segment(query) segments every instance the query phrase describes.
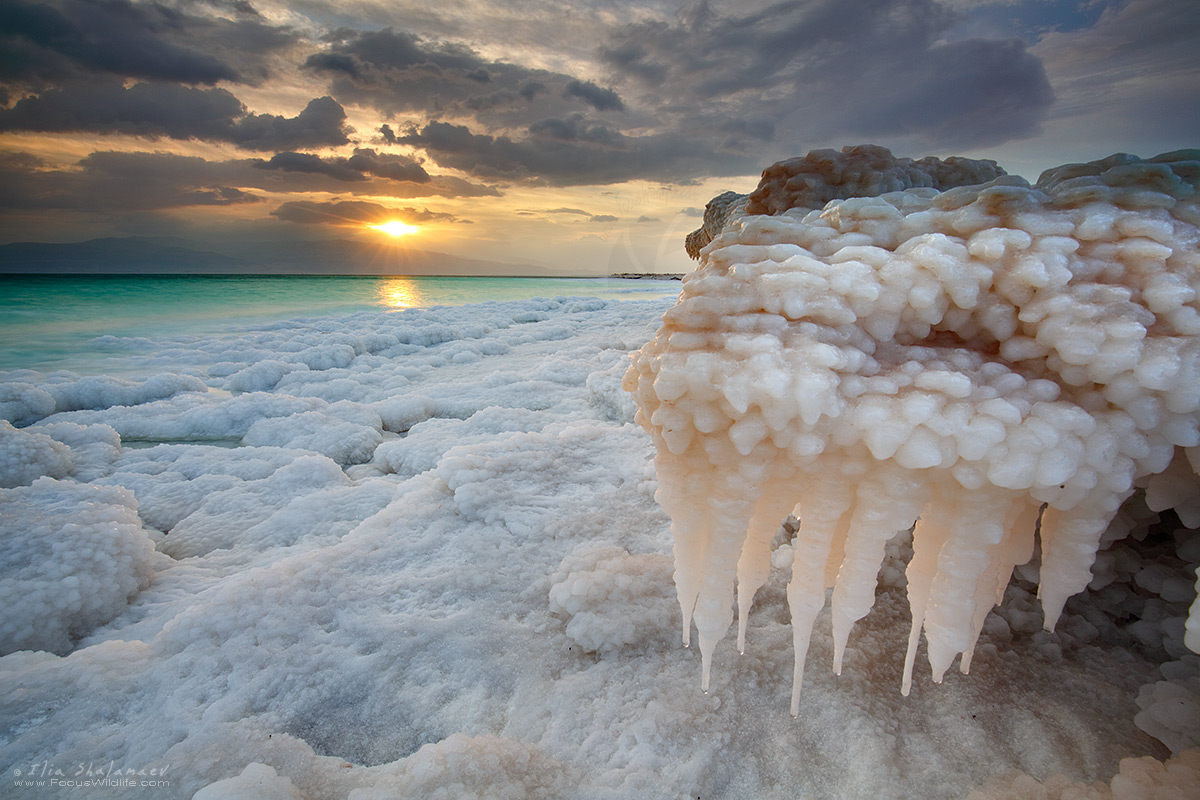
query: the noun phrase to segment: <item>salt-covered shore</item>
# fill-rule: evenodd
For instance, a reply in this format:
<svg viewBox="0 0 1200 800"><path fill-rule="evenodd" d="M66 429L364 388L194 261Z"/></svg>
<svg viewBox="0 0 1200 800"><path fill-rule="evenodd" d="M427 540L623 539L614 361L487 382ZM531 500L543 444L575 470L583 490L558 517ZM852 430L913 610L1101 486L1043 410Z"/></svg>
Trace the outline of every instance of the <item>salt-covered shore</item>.
<svg viewBox="0 0 1200 800"><path fill-rule="evenodd" d="M778 535L770 577L756 599L745 656L723 641L709 694L699 690L697 652L680 649L668 520L655 502L654 449L620 383L633 352L652 336L670 302L557 299L299 321L212 338L149 342L134 364L146 381L22 373L4 375L1 436L3 553L4 655L0 660L4 797L213 797L385 798L674 797L955 798L1012 770L1108 783L1125 757L1167 758L1194 730L1170 740L1171 706L1196 679L1199 660L1182 646L1190 573L1200 553L1175 549L1171 527L1134 501L1117 524L1157 530L1145 544L1115 544L1102 590L1071 599L1056 634L1041 633L1032 583L1014 582L1004 607L986 623L970 676L950 674L940 687L922 679L902 698L898 659L908 633L902 535L890 542L873 612L854 629L840 678L825 668L809 670L797 720L788 713L791 671L786 534ZM105 771L109 780L162 780L170 786L118 789L69 785ZM809 663L825 666L831 658L828 609L819 618Z"/></svg>

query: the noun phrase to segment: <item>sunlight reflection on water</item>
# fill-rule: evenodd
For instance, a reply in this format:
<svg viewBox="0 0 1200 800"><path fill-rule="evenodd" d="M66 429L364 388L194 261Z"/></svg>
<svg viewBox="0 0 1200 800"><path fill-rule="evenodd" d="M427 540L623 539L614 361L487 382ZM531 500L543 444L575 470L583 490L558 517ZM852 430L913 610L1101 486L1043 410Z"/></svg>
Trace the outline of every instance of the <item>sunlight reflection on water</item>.
<svg viewBox="0 0 1200 800"><path fill-rule="evenodd" d="M423 306L424 298L416 282L407 278L386 278L379 289L380 302L390 308L409 308Z"/></svg>

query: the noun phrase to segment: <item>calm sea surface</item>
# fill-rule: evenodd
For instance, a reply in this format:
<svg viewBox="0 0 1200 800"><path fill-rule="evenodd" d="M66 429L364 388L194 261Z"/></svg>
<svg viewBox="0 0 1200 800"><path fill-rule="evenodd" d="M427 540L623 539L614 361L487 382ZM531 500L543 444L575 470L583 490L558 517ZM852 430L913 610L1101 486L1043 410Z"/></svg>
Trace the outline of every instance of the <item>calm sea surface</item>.
<svg viewBox="0 0 1200 800"><path fill-rule="evenodd" d="M0 275L0 370L31 369L46 371L65 368L90 373L89 342L101 336L156 337L210 334L296 317L334 316L359 312L563 296L585 296L615 299L652 299L677 295L680 286L676 281L573 278L313 276L115 276L69 275L42 276Z"/></svg>

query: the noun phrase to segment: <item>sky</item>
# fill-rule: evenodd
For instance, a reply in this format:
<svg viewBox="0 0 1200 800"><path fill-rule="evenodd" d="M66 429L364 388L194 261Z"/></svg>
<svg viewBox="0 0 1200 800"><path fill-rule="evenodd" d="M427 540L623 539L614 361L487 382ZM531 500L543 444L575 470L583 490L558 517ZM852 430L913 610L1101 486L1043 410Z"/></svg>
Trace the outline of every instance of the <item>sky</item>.
<svg viewBox="0 0 1200 800"><path fill-rule="evenodd" d="M1126 152L1146 157L1200 144L1200 2L1190 0L817 0L684 2L589 0L290 0L51 0L0 0L0 241L74 242L103 237L150 236L231 254L252 244L317 239L372 241L577 274L686 271L683 237L699 225L706 200L725 190L752 191L764 166L816 149L875 142L907 157L958 155L990 159L1033 182L1044 168Z"/></svg>

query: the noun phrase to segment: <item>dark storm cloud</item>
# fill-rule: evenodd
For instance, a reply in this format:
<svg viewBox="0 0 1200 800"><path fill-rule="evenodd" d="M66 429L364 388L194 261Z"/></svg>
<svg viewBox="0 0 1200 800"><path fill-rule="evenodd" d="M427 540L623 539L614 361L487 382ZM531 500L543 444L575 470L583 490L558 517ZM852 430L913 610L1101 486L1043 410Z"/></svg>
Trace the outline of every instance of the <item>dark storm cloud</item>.
<svg viewBox="0 0 1200 800"><path fill-rule="evenodd" d="M367 179L363 172L349 166L346 158L326 160L314 155L294 152L282 152L265 161L260 160L255 163L255 168L326 175L339 181L363 181Z"/></svg>
<svg viewBox="0 0 1200 800"><path fill-rule="evenodd" d="M324 157L318 160L314 155L299 160L286 153L283 158L238 160L210 163L211 174L220 176L221 181L280 194L314 192L352 193L356 195L384 196L407 199L421 197L497 197L502 195L496 188L447 175L430 175L421 165L402 155L378 152L368 148L359 148L349 157ZM275 168L265 166L275 161Z"/></svg>
<svg viewBox="0 0 1200 800"><path fill-rule="evenodd" d="M959 146L995 144L1034 133L1054 98L1041 62L1027 52L1023 43L1016 40L995 41L971 40L945 44L930 48L923 63L915 64L902 74L906 91L890 96L880 92L870 107L849 107L844 117L844 124L868 137L884 136L901 131L918 131L931 142Z"/></svg>
<svg viewBox="0 0 1200 800"><path fill-rule="evenodd" d="M737 175L755 171L756 159L751 155L728 154L722 159L715 159L709 143L676 135L630 137L608 129L599 130L581 123L575 126L534 126L543 136L534 131L522 139L473 133L468 127L434 121L419 130L410 130L399 142L424 149L436 163L443 167L458 169L480 178L499 180L536 180L552 185L606 184L636 179L670 181L682 174ZM562 134L573 130L591 131L586 138Z"/></svg>
<svg viewBox="0 0 1200 800"><path fill-rule="evenodd" d="M129 78L211 85L219 81L258 82L267 76L264 57L296 41L296 35L286 29L267 25L255 16L243 13L240 20L193 16L159 3L134 3L127 0L65 0L38 4L16 0L0 0L0 81L21 83L37 89L68 80L106 74Z"/></svg>
<svg viewBox="0 0 1200 800"><path fill-rule="evenodd" d="M459 222L453 215L410 208L391 208L367 201L347 201L327 202L293 201L285 203L270 213L280 220L303 224L376 224L393 220L416 224L438 221L443 222Z"/></svg>
<svg viewBox="0 0 1200 800"><path fill-rule="evenodd" d="M538 95L548 90L545 84L538 80L527 80L520 83L518 90L518 94L527 100L531 101Z"/></svg>
<svg viewBox="0 0 1200 800"><path fill-rule="evenodd" d="M568 75L507 62L487 60L466 45L425 40L415 35L390 28L378 31L337 30L329 36L329 49L308 56L303 66L329 77L331 94L345 101L369 105L388 113L419 112L441 115L457 112L474 118L489 128L524 127L532 119L566 113L585 105L600 111L622 111L625 105L616 91Z"/></svg>
<svg viewBox="0 0 1200 800"><path fill-rule="evenodd" d="M118 134L227 142L251 150L282 150L347 144L345 112L337 102L328 97L313 99L296 118L249 112L237 98L225 89L200 89L165 83L139 83L127 88L118 83L76 84L23 99L10 109L0 109L0 131L79 132Z"/></svg>
<svg viewBox="0 0 1200 800"><path fill-rule="evenodd" d="M278 153L269 160L257 160L254 164L255 168L326 175L340 181L365 181L371 175L394 181L422 183L429 183L431 179L428 173L418 164L403 156L388 154L380 154L371 149L358 149L350 158L338 157L322 158L314 155L292 152Z"/></svg>
<svg viewBox="0 0 1200 800"><path fill-rule="evenodd" d="M640 178L675 182L713 176L754 173L771 161L818 146L881 140L901 150L937 151L999 143L1035 133L1054 97L1041 62L1019 40L947 39L960 14L936 0L789 0L766 7L719 10L702 1L673 19L649 19L601 33L600 59L612 71L604 82L485 58L466 45L428 40L393 28L376 31L336 30L325 49L310 56L305 66L329 77L333 97L409 117L406 127L381 126L382 141L423 149L433 163L488 180L529 180L556 185L605 184Z"/></svg>
<svg viewBox="0 0 1200 800"><path fill-rule="evenodd" d="M1176 0L1131 0L1106 7L1093 28L1045 34L1033 50L1046 59L1061 99L1053 116L1073 121L1087 137L1114 135L1124 139L1145 125L1153 131L1138 137L1150 140L1154 150L1174 149L1181 144L1195 146L1200 124L1200 3ZM1114 118L1111 111L1115 106L1123 112Z"/></svg>
<svg viewBox="0 0 1200 800"><path fill-rule="evenodd" d="M548 118L536 121L529 128L529 132L534 135L566 142L583 142L614 147L623 147L625 138L620 132L601 123L578 114L565 118Z"/></svg>
<svg viewBox="0 0 1200 800"><path fill-rule="evenodd" d="M564 89L564 97L575 97L581 99L599 111L618 110L623 110L624 106L618 94L611 89L605 89L591 82L585 82L577 80L571 80Z"/></svg>
<svg viewBox="0 0 1200 800"><path fill-rule="evenodd" d="M790 0L759 11L724 14L701 2L676 22L653 20L632 24L613 34L600 53L607 64L638 90L637 101L676 117L680 126L717 135L733 119L757 120L757 128L727 141L731 145L783 137L794 150L801 139L856 141L868 137L890 137L933 148L997 143L1035 133L1054 97L1041 62L1018 40L974 40L949 42L944 38L959 17L952 9L933 0ZM632 89L623 91L628 104Z"/></svg>
<svg viewBox="0 0 1200 800"><path fill-rule="evenodd" d="M99 210L109 214L197 206L224 206L260 202L264 199L227 182L231 175L222 173L202 158L159 153L154 154L98 152L83 158L74 170L38 170L39 163L22 154L0 161L0 207L15 209L56 209Z"/></svg>
<svg viewBox="0 0 1200 800"><path fill-rule="evenodd" d="M356 149L354 154L346 161L349 166L362 172L393 181L402 182L427 183L431 181L431 177L422 166L408 157L394 154L379 153L372 149Z"/></svg>
<svg viewBox="0 0 1200 800"><path fill-rule="evenodd" d="M456 44L422 42L418 36L389 29L379 31L356 31L345 29L333 32L330 50L309 55L304 67L331 75L338 93L388 109L428 109L436 106L439 98L461 101L477 90L481 77L490 77L487 63L468 48Z"/></svg>

